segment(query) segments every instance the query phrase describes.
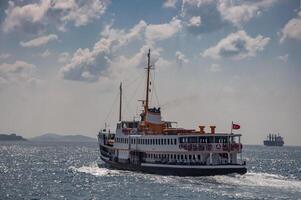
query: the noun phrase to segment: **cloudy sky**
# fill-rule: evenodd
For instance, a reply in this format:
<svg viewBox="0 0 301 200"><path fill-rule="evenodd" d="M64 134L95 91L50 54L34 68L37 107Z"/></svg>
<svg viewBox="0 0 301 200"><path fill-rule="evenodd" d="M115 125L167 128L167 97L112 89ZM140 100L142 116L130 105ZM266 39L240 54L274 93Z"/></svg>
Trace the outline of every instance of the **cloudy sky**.
<svg viewBox="0 0 301 200"><path fill-rule="evenodd" d="M106 122L114 129L117 118L118 104L117 99L119 83L123 81L124 95L123 118L132 119L141 111L141 104L136 100L143 99L145 79L146 52L150 48L152 52L152 90L151 95L152 105L161 105L164 119L179 122L178 127L195 128L199 125L216 125L218 132L230 131L231 120L240 124L244 144L260 144L269 132L282 134L289 145L301 145L301 14L300 0L188 0L146 1L138 0L126 1L94 0L18 0L10 1L0 0L0 132L15 132L26 137L31 137L50 132L65 134L83 134L94 137Z"/></svg>

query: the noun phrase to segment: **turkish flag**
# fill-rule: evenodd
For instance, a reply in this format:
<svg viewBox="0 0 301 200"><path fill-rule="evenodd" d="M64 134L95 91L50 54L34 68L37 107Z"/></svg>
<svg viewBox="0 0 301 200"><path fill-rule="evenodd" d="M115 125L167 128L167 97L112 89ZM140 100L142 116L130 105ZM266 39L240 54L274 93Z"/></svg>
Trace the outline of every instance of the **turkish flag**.
<svg viewBox="0 0 301 200"><path fill-rule="evenodd" d="M240 129L240 125L238 124L232 124L232 129L233 129L235 130Z"/></svg>

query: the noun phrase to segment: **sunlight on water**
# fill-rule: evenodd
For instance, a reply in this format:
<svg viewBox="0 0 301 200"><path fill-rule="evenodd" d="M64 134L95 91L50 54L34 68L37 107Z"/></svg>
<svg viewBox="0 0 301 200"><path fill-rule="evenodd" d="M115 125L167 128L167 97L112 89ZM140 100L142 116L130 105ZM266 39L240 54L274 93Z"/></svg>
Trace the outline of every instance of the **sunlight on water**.
<svg viewBox="0 0 301 200"><path fill-rule="evenodd" d="M72 171L84 173L90 174L96 176L115 176L120 174L120 171L116 170L112 170L104 167L99 167L96 162L94 162L87 166L84 166L77 168L73 166L69 167Z"/></svg>
<svg viewBox="0 0 301 200"><path fill-rule="evenodd" d="M215 176L214 179L218 182L224 184L236 185L241 186L265 187L271 187L283 189L287 189L294 190L298 191L301 190L301 181L295 180L290 179L290 180L280 175L271 174L265 173L255 173L251 172L242 176L238 175L232 176Z"/></svg>
<svg viewBox="0 0 301 200"><path fill-rule="evenodd" d="M24 143L22 144L3 144L0 148L0 199L106 199L123 199L127 200L136 199L164 199L168 200L187 199L193 200L202 199L216 199L220 200L235 199L300 199L301 193L300 159L301 147L266 148L258 146L246 146L245 154L248 159L248 173L244 175L212 176L206 177L188 177L164 176L134 172L116 170L108 168L103 162L100 162L96 143L87 144L49 143Z"/></svg>

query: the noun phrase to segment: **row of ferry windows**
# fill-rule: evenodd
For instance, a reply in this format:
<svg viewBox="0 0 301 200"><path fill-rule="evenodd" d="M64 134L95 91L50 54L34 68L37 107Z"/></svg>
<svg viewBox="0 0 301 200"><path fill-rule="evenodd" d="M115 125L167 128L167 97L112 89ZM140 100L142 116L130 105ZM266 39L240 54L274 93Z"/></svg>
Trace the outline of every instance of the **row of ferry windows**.
<svg viewBox="0 0 301 200"><path fill-rule="evenodd" d="M226 136L211 136L209 137L180 137L179 139L179 143L228 143L228 137Z"/></svg>
<svg viewBox="0 0 301 200"><path fill-rule="evenodd" d="M177 139L171 139L173 138L165 139L137 139L131 138L130 141L131 139L131 144L136 144L153 145L176 145L177 143ZM116 141L120 143L128 143L128 138L116 138Z"/></svg>
<svg viewBox="0 0 301 200"><path fill-rule="evenodd" d="M196 159L200 160L201 158L201 156L199 155L194 155L188 154L190 155L184 154L146 154L146 158L155 159L168 159L181 160L185 160L189 159L190 160L196 160Z"/></svg>

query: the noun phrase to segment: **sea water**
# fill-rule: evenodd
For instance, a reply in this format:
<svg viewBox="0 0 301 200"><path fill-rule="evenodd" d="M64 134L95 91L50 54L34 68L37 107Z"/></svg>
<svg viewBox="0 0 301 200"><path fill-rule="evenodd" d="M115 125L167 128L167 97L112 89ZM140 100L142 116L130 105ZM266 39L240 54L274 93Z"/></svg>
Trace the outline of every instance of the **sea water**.
<svg viewBox="0 0 301 200"><path fill-rule="evenodd" d="M198 199L301 199L301 147L282 147L244 146L243 156L247 161L248 173L244 175L233 175L202 177L182 177L154 175L132 172L107 169L104 164L100 167L96 164L100 162L97 143L48 143L26 142L1 142L0 147L0 199L103 199L119 199L123 200L142 199L173 199L187 199L191 200Z"/></svg>

